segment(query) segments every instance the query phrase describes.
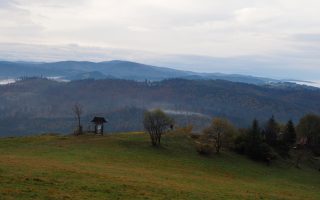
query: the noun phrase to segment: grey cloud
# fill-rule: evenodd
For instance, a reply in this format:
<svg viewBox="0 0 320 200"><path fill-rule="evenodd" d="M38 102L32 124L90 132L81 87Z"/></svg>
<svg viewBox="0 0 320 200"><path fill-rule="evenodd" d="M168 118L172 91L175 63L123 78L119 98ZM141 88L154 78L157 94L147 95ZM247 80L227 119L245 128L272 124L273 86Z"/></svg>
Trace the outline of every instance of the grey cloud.
<svg viewBox="0 0 320 200"><path fill-rule="evenodd" d="M15 1L9 0L0 0L0 9L2 9L10 7L15 3Z"/></svg>
<svg viewBox="0 0 320 200"><path fill-rule="evenodd" d="M298 41L305 42L315 42L319 43L320 41L320 33L307 33L305 34L298 34L294 35L294 37L293 38Z"/></svg>
<svg viewBox="0 0 320 200"><path fill-rule="evenodd" d="M113 48L85 47L74 44L63 46L53 46L21 44L8 44L2 43L0 46L0 60L23 61L60 61L64 60L93 61L98 62L112 60L129 60L158 66L169 67L177 69L204 72L210 72L233 73L266 77L274 78L293 79L318 80L320 75L320 69L315 66L320 64L318 60L314 61L302 56L299 57L294 54L261 56L257 55L253 55L232 57L217 57L193 55L176 55L162 54L144 51ZM308 62L308 67L305 66Z"/></svg>
<svg viewBox="0 0 320 200"><path fill-rule="evenodd" d="M214 0L122 0L30 0L0 0L0 42L23 43L31 45L12 45L0 46L1 56L8 59L31 60L35 59L44 60L86 59L91 60L126 59L153 64L191 70L257 74L272 76L277 75L285 76L286 71L290 71L290 76L319 76L319 57L320 25L318 8L320 4L317 0L311 0L309 4L302 3L298 0L242 0L226 0L222 1ZM79 47L63 46L70 43L77 43ZM85 46L114 47L112 48L89 48ZM37 44L62 44L55 46L35 45ZM314 69L310 73L304 69ZM37 54L37 58L31 57ZM150 51L159 53L148 53Z"/></svg>

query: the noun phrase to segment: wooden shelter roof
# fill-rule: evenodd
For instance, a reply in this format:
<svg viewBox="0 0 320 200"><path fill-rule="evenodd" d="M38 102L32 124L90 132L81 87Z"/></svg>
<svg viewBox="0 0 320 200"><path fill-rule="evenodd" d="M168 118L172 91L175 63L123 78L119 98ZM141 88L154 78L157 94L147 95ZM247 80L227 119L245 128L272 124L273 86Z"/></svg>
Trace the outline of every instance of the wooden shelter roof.
<svg viewBox="0 0 320 200"><path fill-rule="evenodd" d="M92 121L91 119L91 122L96 123L107 123L107 120L103 117L94 117Z"/></svg>

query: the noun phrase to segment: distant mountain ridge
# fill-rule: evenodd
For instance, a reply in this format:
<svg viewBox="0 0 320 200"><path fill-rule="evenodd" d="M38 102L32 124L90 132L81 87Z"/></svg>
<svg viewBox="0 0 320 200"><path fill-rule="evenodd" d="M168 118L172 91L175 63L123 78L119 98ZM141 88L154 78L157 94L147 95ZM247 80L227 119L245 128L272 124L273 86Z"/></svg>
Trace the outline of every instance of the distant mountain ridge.
<svg viewBox="0 0 320 200"><path fill-rule="evenodd" d="M266 84L272 82L281 82L278 80L267 78L233 74L211 73L202 73L179 70L163 67L159 67L126 61L116 60L112 61L101 62L73 61L65 61L49 63L14 62L0 61L0 78L13 78L34 76L55 77L61 77L62 79L71 80L93 79L114 78L141 81L147 80L154 81L160 81L165 79L180 78L192 80L225 80L234 82L238 82L254 84Z"/></svg>

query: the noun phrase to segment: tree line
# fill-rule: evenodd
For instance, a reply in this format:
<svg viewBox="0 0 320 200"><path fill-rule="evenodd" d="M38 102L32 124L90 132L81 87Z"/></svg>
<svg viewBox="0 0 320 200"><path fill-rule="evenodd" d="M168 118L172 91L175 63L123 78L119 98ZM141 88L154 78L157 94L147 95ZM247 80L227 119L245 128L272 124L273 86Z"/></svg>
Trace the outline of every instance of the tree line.
<svg viewBox="0 0 320 200"><path fill-rule="evenodd" d="M293 159L296 167L299 167L303 159L310 155L320 155L320 115L308 114L301 118L296 126L291 119L285 124L279 123L273 115L265 124L261 124L258 120L254 119L250 128L236 128L229 120L222 118L214 118L211 124L200 133L192 135L197 152L202 155L219 154L225 150L231 150L257 161L262 161L269 164L274 160L278 158ZM174 124L174 120L160 110L146 111L143 123L146 131L150 136L152 146L161 146L161 136L173 128Z"/></svg>

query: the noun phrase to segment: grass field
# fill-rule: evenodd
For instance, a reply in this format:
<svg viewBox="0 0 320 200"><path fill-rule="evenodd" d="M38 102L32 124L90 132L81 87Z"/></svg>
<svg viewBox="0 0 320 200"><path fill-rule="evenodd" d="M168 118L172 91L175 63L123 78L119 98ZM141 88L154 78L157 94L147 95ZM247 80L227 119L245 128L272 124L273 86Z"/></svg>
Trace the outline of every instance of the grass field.
<svg viewBox="0 0 320 200"><path fill-rule="evenodd" d="M320 173L315 170L307 169L297 169L281 164L275 164L270 167L260 163L253 162L241 156L231 153L224 153L220 156L204 157L198 155L188 140L180 137L166 136L163 140L163 148L154 148L150 146L147 135L140 133L128 133L101 137L97 136L83 136L79 137L67 136L38 136L0 139L0 200L5 199L112 199L197 199L201 200L208 199L301 199L316 200L320 199Z"/></svg>

